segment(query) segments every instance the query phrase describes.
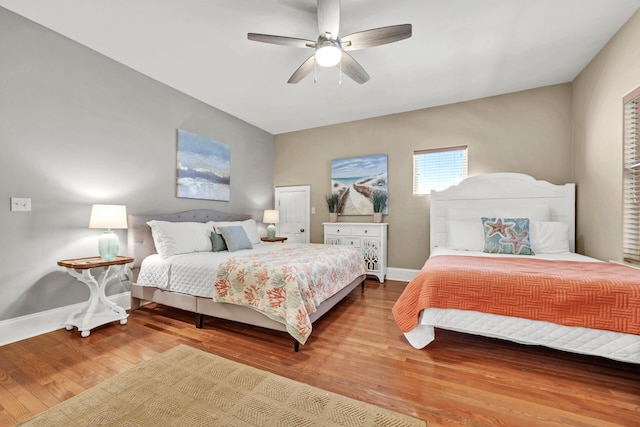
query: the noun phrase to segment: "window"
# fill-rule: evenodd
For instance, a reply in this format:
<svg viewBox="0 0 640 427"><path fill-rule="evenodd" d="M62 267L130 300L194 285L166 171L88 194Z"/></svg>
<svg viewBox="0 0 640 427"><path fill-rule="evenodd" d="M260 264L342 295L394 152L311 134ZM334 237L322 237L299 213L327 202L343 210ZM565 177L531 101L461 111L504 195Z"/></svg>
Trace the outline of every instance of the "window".
<svg viewBox="0 0 640 427"><path fill-rule="evenodd" d="M415 150L413 157L414 161L413 184L413 195L428 195L433 190L440 191L458 183L467 177L467 146L457 146L435 149Z"/></svg>
<svg viewBox="0 0 640 427"><path fill-rule="evenodd" d="M640 116L638 109L640 105L640 87L623 98L624 108L624 159L623 216L623 257L625 262L640 263L640 149L637 130Z"/></svg>

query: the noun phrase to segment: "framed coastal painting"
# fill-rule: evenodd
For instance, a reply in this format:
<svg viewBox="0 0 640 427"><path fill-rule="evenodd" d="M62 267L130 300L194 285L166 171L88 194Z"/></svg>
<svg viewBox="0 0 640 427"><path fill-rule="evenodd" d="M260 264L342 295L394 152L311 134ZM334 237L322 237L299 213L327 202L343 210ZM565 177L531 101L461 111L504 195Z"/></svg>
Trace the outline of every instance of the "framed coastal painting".
<svg viewBox="0 0 640 427"><path fill-rule="evenodd" d="M187 131L178 129L177 156L177 198L187 198L226 201L230 200L230 146Z"/></svg>
<svg viewBox="0 0 640 427"><path fill-rule="evenodd" d="M373 211L372 195L377 192L381 192L388 197L388 156L384 154L332 160L331 165L331 192L340 195L339 213L343 215L371 215ZM386 196L382 214L388 214L388 205Z"/></svg>

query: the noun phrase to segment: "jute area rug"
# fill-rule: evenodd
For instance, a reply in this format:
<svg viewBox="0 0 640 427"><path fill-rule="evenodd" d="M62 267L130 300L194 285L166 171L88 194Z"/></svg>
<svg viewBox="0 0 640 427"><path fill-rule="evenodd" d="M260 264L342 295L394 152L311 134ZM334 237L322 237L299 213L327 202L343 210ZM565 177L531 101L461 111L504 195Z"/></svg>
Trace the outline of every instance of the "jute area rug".
<svg viewBox="0 0 640 427"><path fill-rule="evenodd" d="M180 345L58 405L22 424L22 426L199 426L376 426L393 427L426 426L425 422L408 416L316 388L183 345Z"/></svg>

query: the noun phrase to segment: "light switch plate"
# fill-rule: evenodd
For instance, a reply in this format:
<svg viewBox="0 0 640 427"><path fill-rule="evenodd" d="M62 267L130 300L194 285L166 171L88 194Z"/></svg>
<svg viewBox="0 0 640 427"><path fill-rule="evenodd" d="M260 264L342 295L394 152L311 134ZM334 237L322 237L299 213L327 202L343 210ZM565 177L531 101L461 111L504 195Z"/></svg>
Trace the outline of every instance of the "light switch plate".
<svg viewBox="0 0 640 427"><path fill-rule="evenodd" d="M25 198L11 197L11 211L31 211L31 198Z"/></svg>

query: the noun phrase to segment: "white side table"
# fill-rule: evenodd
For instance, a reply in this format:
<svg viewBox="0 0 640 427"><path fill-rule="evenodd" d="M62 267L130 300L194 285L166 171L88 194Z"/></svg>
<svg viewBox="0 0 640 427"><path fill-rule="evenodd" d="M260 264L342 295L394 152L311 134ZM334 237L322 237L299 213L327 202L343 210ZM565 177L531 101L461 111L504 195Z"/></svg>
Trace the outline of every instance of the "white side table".
<svg viewBox="0 0 640 427"><path fill-rule="evenodd" d="M133 257L117 256L114 260L105 261L98 257L63 260L56 262L60 266L65 267L68 274L87 285L90 290L90 297L87 303L69 315L64 324L67 330L72 330L74 326L80 331L83 338L89 336L92 328L118 320L122 325L126 324L128 315L124 309L108 299L105 294L105 287L109 280L121 273L127 264L134 261ZM91 273L91 269L100 267L105 267L106 271L99 282Z"/></svg>

